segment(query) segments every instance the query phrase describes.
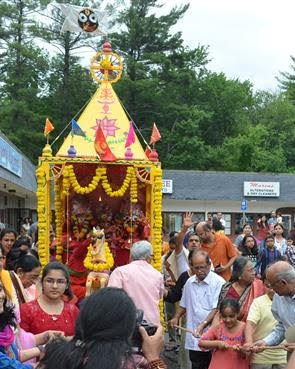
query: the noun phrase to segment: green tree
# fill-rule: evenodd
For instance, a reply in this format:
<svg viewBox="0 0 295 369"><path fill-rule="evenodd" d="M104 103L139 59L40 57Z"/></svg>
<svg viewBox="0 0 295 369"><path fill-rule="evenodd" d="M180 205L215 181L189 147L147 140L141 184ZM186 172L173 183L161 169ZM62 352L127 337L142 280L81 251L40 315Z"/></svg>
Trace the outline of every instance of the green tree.
<svg viewBox="0 0 295 369"><path fill-rule="evenodd" d="M39 0L16 0L14 1L3 1L0 8L1 30L1 47L2 53L0 61L0 81L1 85L0 100L0 129L22 149L25 153L31 157L35 154L35 143L39 136L38 130L40 126L40 121L42 117L39 107L39 95L43 92L45 77L48 69L47 56L42 50L32 43L31 35L29 30L33 23L31 16L33 11L41 6ZM27 144L31 142L32 148Z"/></svg>
<svg viewBox="0 0 295 369"><path fill-rule="evenodd" d="M89 68L87 72L80 64L80 59L77 55L78 51L86 50L93 46L93 41L91 37L85 33L81 32L79 33L61 32L61 28L64 21L64 16L58 7L51 6L51 10L41 14L48 20L44 22L39 21L35 26L31 28L33 35L46 45L54 48L54 55L50 64L47 90L48 92L45 101L49 111L54 119L58 131L62 129L67 122L75 115L89 98L90 94L94 91L95 87L90 77ZM70 5L84 6L86 1L80 0L72 0ZM92 1L91 6L95 8L99 6L100 2L96 1ZM65 1L58 1L59 4Z"/></svg>

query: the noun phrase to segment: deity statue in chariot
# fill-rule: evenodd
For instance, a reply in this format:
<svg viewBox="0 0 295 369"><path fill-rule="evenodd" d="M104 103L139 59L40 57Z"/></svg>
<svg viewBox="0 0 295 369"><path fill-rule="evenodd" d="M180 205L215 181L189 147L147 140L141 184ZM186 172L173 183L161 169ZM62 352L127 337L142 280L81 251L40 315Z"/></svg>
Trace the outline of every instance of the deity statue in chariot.
<svg viewBox="0 0 295 369"><path fill-rule="evenodd" d="M109 249L107 242L105 241L105 237L104 230L94 227L92 233L92 242L88 248L88 252L86 257L84 261L84 265L86 269L90 271L87 278L86 285L86 296L89 296L94 293L97 289L106 287L109 279L110 269L114 266L114 262L112 254Z"/></svg>

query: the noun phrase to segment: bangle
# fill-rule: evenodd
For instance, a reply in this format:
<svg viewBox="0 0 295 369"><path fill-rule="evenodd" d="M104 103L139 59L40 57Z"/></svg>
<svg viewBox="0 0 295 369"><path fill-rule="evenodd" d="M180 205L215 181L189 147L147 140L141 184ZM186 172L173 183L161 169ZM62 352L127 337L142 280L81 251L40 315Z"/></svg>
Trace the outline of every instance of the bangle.
<svg viewBox="0 0 295 369"><path fill-rule="evenodd" d="M38 350L39 348L40 354L41 354L45 352L45 346L47 345L37 345Z"/></svg>
<svg viewBox="0 0 295 369"><path fill-rule="evenodd" d="M165 363L162 359L158 358L160 359L153 360L149 362L149 364L148 368L151 369L166 369L167 367Z"/></svg>

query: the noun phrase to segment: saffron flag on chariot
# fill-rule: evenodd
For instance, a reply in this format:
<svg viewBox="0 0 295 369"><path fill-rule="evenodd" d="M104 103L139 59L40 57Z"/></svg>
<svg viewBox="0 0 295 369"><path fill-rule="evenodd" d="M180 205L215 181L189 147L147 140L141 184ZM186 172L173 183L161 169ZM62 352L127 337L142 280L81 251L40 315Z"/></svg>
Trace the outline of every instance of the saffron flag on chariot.
<svg viewBox="0 0 295 369"><path fill-rule="evenodd" d="M152 132L150 140L150 144L154 144L161 139L161 136L159 131L156 125L156 123L154 123L153 126Z"/></svg>
<svg viewBox="0 0 295 369"><path fill-rule="evenodd" d="M48 136L47 135L54 130L54 127L50 120L47 117L46 120L44 130L44 136Z"/></svg>

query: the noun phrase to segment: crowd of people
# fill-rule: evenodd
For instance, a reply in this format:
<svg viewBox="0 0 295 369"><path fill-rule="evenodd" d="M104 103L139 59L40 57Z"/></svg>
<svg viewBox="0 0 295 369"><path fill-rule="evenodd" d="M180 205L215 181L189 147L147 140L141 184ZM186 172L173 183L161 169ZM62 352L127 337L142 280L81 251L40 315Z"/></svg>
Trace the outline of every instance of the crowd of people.
<svg viewBox="0 0 295 369"><path fill-rule="evenodd" d="M124 267L119 267L113 271L108 286L78 304L78 300L73 294L68 266L53 260L42 269L38 257L38 228L31 234L28 226L26 232L22 231L18 235L14 230L5 228L0 233L0 368L27 369L38 367L46 369L55 368L96 368L99 361L99 368L129 369L134 368L167 368L160 356L164 341L158 305L164 290L162 274L151 266L153 252L151 244L145 240L134 244L131 253L132 262ZM138 318L138 309L142 309L144 317L154 328L153 335L149 337ZM137 331L137 339L132 340ZM138 282L132 285L134 279ZM140 296L141 289L145 289ZM54 235L51 229L53 242Z"/></svg>
<svg viewBox="0 0 295 369"><path fill-rule="evenodd" d="M182 228L177 235L173 234L170 239L170 250L163 258L163 263L166 289L164 296L168 308L166 314L171 327L178 327L181 337L185 331L185 339L179 338L179 348L176 344L172 350L179 351L179 365L181 369L207 369L224 368L279 369L286 368L288 355L283 347L270 348L283 342L285 332L291 326L295 325L295 303L292 298L295 294L293 287L295 276L293 260L294 250L292 232L287 238L281 217L272 212L268 221L264 216L259 221L264 222L264 235L258 227L259 236L253 234L252 226L247 223L242 226L242 233L233 241L224 235L224 226L220 221L221 213L208 216L207 222L193 222L193 213L185 214ZM171 303L180 302L171 319ZM169 333L170 344L175 343L175 335ZM290 359L288 368L292 367Z"/></svg>
<svg viewBox="0 0 295 369"><path fill-rule="evenodd" d="M242 233L233 242L224 233L224 225L221 212L201 222L193 222L193 213L185 213L181 230L170 234L169 243L163 245L162 274L153 267L153 249L151 243L145 240L135 242L130 251L130 262L111 271L107 287L100 289L89 297L79 300L74 296L68 266L53 260L42 269L38 257L38 244L37 229L31 234L31 227L26 227L19 235L13 230L4 228L0 233L0 368L29 369L37 367L44 369L66 368L77 369L129 369L133 368L152 369L167 368L163 358L169 351L176 355L181 369L237 369L293 369L295 358L292 354L292 344L284 341L286 332L295 324L295 279L293 243L284 233L284 228L281 222L274 223L273 213L269 221L261 220L269 228L262 239L253 234L252 228L248 223L243 226ZM164 299L167 333L164 347L164 335L159 307Z"/></svg>

